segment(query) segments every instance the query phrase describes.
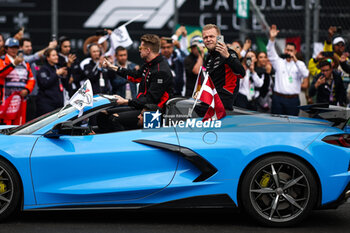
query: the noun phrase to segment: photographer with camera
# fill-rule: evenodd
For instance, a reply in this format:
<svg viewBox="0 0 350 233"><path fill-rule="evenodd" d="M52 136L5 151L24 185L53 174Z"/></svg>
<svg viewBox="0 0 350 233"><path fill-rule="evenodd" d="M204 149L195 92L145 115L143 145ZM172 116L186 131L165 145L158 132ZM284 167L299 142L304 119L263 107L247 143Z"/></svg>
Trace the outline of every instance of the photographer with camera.
<svg viewBox="0 0 350 233"><path fill-rule="evenodd" d="M309 91L309 96L311 97L316 95L316 103L328 103L332 105L338 105L345 106L347 101L346 100L346 94L343 82L339 72L333 70L331 63L325 59L319 63L319 68L322 72L314 78L310 86Z"/></svg>
<svg viewBox="0 0 350 233"><path fill-rule="evenodd" d="M298 106L300 105L299 95L301 91L301 85L304 78L308 77L309 73L308 69L306 67L305 63L301 61L296 58L296 45L293 43L287 43L283 53L280 58L276 52L275 45L275 39L280 31L277 29L276 25L272 25L269 32L270 36L267 46L267 54L270 61L275 71L275 80L274 93L272 97L272 104L271 113L276 114L294 115L297 116L299 112Z"/></svg>
<svg viewBox="0 0 350 233"><path fill-rule="evenodd" d="M240 83L239 92L235 101L235 106L247 109L257 111L257 103L256 101L259 95L258 88L263 87L264 79L259 77L255 70L256 63L257 59L254 51L248 51L243 61L243 66L246 72L244 79L240 79Z"/></svg>
<svg viewBox="0 0 350 233"><path fill-rule="evenodd" d="M23 55L23 51L19 50L19 41L16 39L11 37L6 40L5 44L5 48L6 54L4 59L0 59L0 85L1 103L5 103L6 99L10 97L13 98L13 95L20 96L21 100L16 107L18 112L14 118L9 119L6 114L1 117L1 123L6 124L18 125L26 123L26 98L33 89L35 84L35 80L32 73L29 63L25 62Z"/></svg>
<svg viewBox="0 0 350 233"><path fill-rule="evenodd" d="M58 58L59 58L57 66L60 68L62 67L66 67L68 72L67 75L68 80L68 84L65 88L64 92L65 104L73 94L77 91L80 86L80 82L83 77L83 75L79 65L80 63L78 60L76 55L72 52L70 38L69 38L65 36L61 36L58 40Z"/></svg>
<svg viewBox="0 0 350 233"><path fill-rule="evenodd" d="M228 48L224 42L220 30L216 25L212 24L208 24L203 27L202 32L204 45L208 50L208 55L205 60L204 65L210 76L213 82L223 104L225 109L232 110L234 102L238 93L239 87L238 79L245 77L245 70L241 63L237 54L234 50Z"/></svg>

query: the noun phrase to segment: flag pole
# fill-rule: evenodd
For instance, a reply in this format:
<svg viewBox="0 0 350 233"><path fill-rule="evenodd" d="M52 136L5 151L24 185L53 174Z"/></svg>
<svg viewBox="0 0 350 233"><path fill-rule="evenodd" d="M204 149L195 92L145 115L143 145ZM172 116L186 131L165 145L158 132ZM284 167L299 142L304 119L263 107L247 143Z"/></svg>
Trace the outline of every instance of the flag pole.
<svg viewBox="0 0 350 233"><path fill-rule="evenodd" d="M196 96L195 101L192 107L189 112L189 117L192 117L192 114L195 107L197 103L199 98L200 98L201 94L202 94L204 85L208 79L208 75L204 70L203 72L205 77L203 83L203 85L202 85L198 95Z"/></svg>
<svg viewBox="0 0 350 233"><path fill-rule="evenodd" d="M143 16L143 14L140 14L138 15L125 23L122 25L117 28L121 27L125 26L125 27L139 18Z"/></svg>
<svg viewBox="0 0 350 233"><path fill-rule="evenodd" d="M197 76L196 83L192 94L192 98L195 94L198 86L198 80L201 74L202 68L202 67L201 65Z"/></svg>

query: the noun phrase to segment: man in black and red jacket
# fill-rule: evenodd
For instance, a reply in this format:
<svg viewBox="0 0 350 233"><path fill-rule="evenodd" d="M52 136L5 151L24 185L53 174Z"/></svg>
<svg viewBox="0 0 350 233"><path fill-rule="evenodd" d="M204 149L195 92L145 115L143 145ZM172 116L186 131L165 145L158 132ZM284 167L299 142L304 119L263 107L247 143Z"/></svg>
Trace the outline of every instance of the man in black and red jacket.
<svg viewBox="0 0 350 233"><path fill-rule="evenodd" d="M118 113L116 117L120 118L121 121L128 120L125 124L129 125L135 123L128 121L131 119L137 123L137 117L140 113L146 104L155 104L162 110L165 106L166 102L171 98L173 86L172 79L173 79L170 68L166 60L159 54L160 44L160 40L158 36L151 34L146 34L141 37L141 44L139 48L141 58L146 62L138 71L126 69L113 65L107 61L105 61L107 67L116 71L116 73L122 77L127 78L130 82L140 83L139 92L136 99L126 99L120 96L117 96L117 105L127 105L130 107L130 111L125 111ZM127 114L127 117L121 116Z"/></svg>
<svg viewBox="0 0 350 233"><path fill-rule="evenodd" d="M205 60L204 65L212 80L223 104L226 110L233 110L233 104L238 92L239 88L239 78L244 78L245 74L245 70L240 61L239 60L238 56L234 50L228 48L223 42L217 41L217 37L221 34L219 29L216 25L212 24L207 24L202 28L203 41L205 45L208 50L208 55Z"/></svg>

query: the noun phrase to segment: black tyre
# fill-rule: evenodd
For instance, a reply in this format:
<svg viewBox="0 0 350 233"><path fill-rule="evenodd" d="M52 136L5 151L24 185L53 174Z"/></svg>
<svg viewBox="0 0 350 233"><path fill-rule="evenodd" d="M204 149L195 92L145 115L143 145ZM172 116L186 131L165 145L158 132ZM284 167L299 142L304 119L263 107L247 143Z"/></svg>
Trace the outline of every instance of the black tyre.
<svg viewBox="0 0 350 233"><path fill-rule="evenodd" d="M19 209L20 205L21 189L20 180L15 170L7 163L0 159L0 221L2 221L14 214Z"/></svg>
<svg viewBox="0 0 350 233"><path fill-rule="evenodd" d="M312 210L316 203L317 199L317 186L315 178L312 173L306 165L300 161L291 157L281 155L277 155L264 158L258 161L249 168L242 181L240 197L244 210L251 216L264 225L269 226L274 226L278 227L294 225L306 217L308 213Z"/></svg>

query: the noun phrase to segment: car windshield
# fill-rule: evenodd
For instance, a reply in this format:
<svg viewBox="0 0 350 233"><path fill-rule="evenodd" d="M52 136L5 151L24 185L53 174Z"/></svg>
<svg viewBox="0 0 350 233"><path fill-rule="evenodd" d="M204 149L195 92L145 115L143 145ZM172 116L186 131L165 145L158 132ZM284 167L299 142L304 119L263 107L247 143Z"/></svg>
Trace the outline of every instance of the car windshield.
<svg viewBox="0 0 350 233"><path fill-rule="evenodd" d="M76 110L75 108L70 105L68 105L61 110L63 111L59 111L62 109L57 109L51 112L34 119L20 126L13 128L10 129L9 134L14 135L26 135L34 133L34 132L48 124L49 124L58 119Z"/></svg>

